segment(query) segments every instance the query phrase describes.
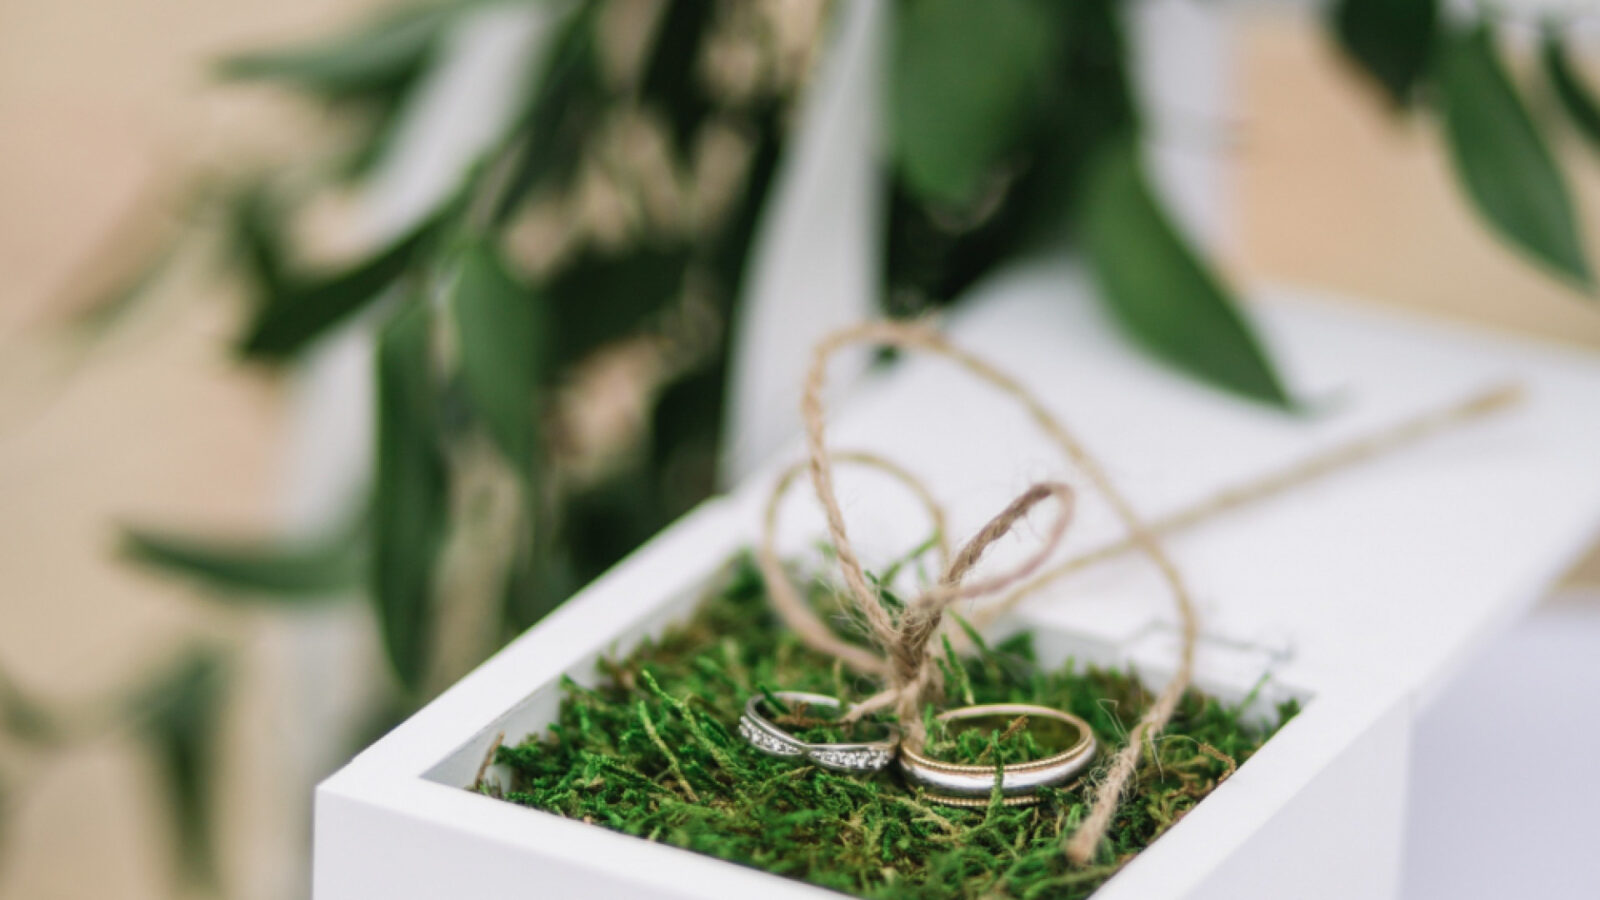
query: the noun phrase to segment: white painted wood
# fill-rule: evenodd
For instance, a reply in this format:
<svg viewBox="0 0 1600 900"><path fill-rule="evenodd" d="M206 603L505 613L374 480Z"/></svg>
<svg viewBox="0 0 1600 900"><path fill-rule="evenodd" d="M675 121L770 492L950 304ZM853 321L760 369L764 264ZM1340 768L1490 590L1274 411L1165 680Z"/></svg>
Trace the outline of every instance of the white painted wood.
<svg viewBox="0 0 1600 900"><path fill-rule="evenodd" d="M834 33L801 111L799 122L761 218L734 326L729 405L722 469L730 483L742 478L799 432L798 401L800 386L810 359L810 348L827 333L871 316L876 309L881 279L883 185L878 153L881 102L879 69L883 62L887 3L840 3ZM845 375L860 373L867 356L847 353L836 368Z"/></svg>
<svg viewBox="0 0 1600 900"><path fill-rule="evenodd" d="M1234 37L1241 24L1237 15L1220 15L1214 6L1183 0L1147 0L1127 8L1136 103L1146 121L1144 151L1152 179L1179 227L1200 246L1216 252L1227 245L1231 208L1230 155L1237 152L1233 105Z"/></svg>

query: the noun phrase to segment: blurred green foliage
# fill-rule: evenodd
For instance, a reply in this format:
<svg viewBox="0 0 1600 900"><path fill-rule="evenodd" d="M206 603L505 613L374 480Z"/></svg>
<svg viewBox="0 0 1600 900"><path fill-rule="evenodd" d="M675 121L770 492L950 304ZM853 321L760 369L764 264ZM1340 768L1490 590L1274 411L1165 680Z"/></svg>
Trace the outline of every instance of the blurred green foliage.
<svg viewBox="0 0 1600 900"><path fill-rule="evenodd" d="M1594 279L1582 244L1570 191L1533 118L1526 109L1495 53L1492 34L1484 24L1465 30L1451 30L1441 42L1438 67L1440 101L1452 155L1463 185L1487 219L1507 240L1557 272L1589 289Z"/></svg>
<svg viewBox="0 0 1600 900"><path fill-rule="evenodd" d="M1182 369L1251 398L1287 408L1294 403L1248 323L1220 284L1166 220L1138 166L1137 151L1130 143L1108 146L1092 169L1082 211L1084 249L1114 316L1137 341Z"/></svg>
<svg viewBox="0 0 1600 900"><path fill-rule="evenodd" d="M1340 0L1331 6L1331 24L1343 49L1388 96L1397 107L1407 106L1413 101L1415 89L1426 77L1436 38L1440 11L1437 0Z"/></svg>

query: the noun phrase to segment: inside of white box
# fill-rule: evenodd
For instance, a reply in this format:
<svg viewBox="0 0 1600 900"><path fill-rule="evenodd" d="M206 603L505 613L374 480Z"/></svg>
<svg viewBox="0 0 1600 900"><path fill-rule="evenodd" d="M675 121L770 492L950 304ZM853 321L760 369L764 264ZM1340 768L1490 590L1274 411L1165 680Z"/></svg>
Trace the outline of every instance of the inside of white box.
<svg viewBox="0 0 1600 900"><path fill-rule="evenodd" d="M1160 369L1113 337L1073 270L1047 267L1013 273L989 286L948 328L954 341L998 363L1033 389L1097 456L1136 508L1152 519L1205 501L1209 496L1502 385L1517 384L1525 398L1513 408L1198 525L1166 541L1199 605L1196 686L1228 701L1256 694L1264 710L1278 700L1379 681L1405 692L1428 690L1478 640L1536 598L1592 540L1600 509L1600 425L1583 412L1600 393L1600 367L1590 356L1288 297L1263 307L1263 319L1306 410L1291 414L1237 400ZM1109 508L1012 403L941 360L908 358L834 408L829 443L835 449L867 449L892 458L926 482L947 510L953 540L971 533L1021 490L1042 478L1065 479L1082 492L1065 556L1115 540L1124 532ZM1148 560L1124 553L1030 596L998 629L1031 629L1044 661L1066 658L1134 665L1147 681L1164 681L1178 658L1177 619L1171 595ZM904 488L882 477L840 467L840 498L865 559L889 560L928 537L928 518ZM429 772L429 779L469 784L495 734L514 741L543 729L555 716L560 688L543 684ZM803 483L783 510L780 546L786 555L811 553L826 529ZM622 653L642 635L686 614L697 597L691 592L664 602L648 622L633 623L610 649ZM798 447L732 496L754 526L777 472L800 457ZM995 570L1014 564L1034 547L1043 527L1035 523L998 548L985 563ZM590 658L566 673L581 684L595 677Z"/></svg>
<svg viewBox="0 0 1600 900"><path fill-rule="evenodd" d="M1249 716L1265 723L1273 718L1277 705L1292 698L1304 705L1312 700L1315 692L1272 676L1270 654L1253 647L1212 647L1196 670L1195 687L1227 704L1249 703ZM512 745L544 732L556 720L563 694L559 680L553 680L537 688L424 773L426 780L467 789L477 780L485 757L502 741ZM1097 635L1070 632L1013 619L997 623L993 636L1003 639L1022 627L1031 631L1035 653L1043 666L1058 666L1070 659L1081 665L1133 667L1140 678L1156 690L1170 674L1170 663L1138 656L1143 645L1133 647L1133 653L1106 646ZM623 632L600 652L613 657L625 655L647 637L659 637L669 626L687 619L724 576L725 565L713 566L700 585L669 598L649 616ZM564 675L581 686L593 687L602 676L594 654L567 668ZM486 771L502 783L509 774L503 767L491 766Z"/></svg>

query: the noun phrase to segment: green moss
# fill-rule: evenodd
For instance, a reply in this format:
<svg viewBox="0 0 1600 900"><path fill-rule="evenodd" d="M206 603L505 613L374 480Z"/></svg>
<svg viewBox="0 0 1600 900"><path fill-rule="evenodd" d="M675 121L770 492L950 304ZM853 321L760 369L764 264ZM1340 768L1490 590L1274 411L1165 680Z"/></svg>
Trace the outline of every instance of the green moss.
<svg viewBox="0 0 1600 900"><path fill-rule="evenodd" d="M1084 898L1176 821L1260 746L1271 730L1251 726L1235 709L1191 691L1138 775L1133 794L1123 803L1094 865L1070 867L1060 848L1087 810L1085 791L1074 785L1029 808L952 809L928 803L890 771L867 777L843 774L763 755L743 742L733 730L745 699L758 690L806 690L858 700L877 686L804 647L769 614L758 574L744 561L688 622L618 661L602 661L603 683L593 691L567 682L558 721L547 734L497 753L513 772L507 800L856 895L873 898L963 897ZM1026 634L964 660L946 655L946 688L953 702L1030 702L1070 711L1090 722L1103 746L1117 747L1151 698L1130 673L1073 667L1045 670L1034 662ZM990 762L1034 758L1053 752L1060 737L1026 723L1014 728L1002 720L930 734L929 749L941 758ZM838 733L830 722L805 722L818 736Z"/></svg>

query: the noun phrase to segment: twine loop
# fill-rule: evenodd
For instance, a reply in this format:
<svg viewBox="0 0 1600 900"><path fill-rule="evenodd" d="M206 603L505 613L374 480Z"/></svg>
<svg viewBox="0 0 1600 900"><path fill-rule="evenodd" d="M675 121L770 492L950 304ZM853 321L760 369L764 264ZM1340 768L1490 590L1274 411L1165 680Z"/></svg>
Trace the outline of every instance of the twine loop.
<svg viewBox="0 0 1600 900"><path fill-rule="evenodd" d="M855 667L888 677L888 688L854 707L855 718L892 706L908 741L919 747L926 738L919 711L923 698L938 686L938 669L929 658L928 647L951 603L1008 588L1040 569L1065 536L1074 508L1073 489L1061 482L1041 482L1024 491L962 547L934 586L910 602L898 619L891 615L868 580L845 523L833 479L833 459L826 446L826 414L822 397L829 359L845 347L861 344L922 351L945 358L1014 399L1107 499L1140 549L1151 558L1173 591L1182 624L1183 644L1176 673L1134 730L1133 737L1161 731L1189 680L1197 628L1190 593L1158 542L1087 451L1041 403L1018 382L980 358L948 342L941 334L921 322L868 322L833 333L815 347L801 402L809 471L849 596L883 656L863 659L864 649L837 639L798 597L776 561L772 529L776 501L787 485L775 487L761 553L763 575L780 614L802 628L802 637L828 636L821 648ZM963 582L988 549L1040 502L1055 497L1061 509L1039 550L1011 571L969 584ZM1101 785L1089 815L1066 849L1070 858L1079 863L1088 860L1108 824L1118 797L1134 771L1140 751L1138 740L1121 749Z"/></svg>
<svg viewBox="0 0 1600 900"><path fill-rule="evenodd" d="M781 475L768 501L757 559L774 609L805 643L862 673L885 679L885 689L855 705L847 720L892 708L908 744L920 749L926 738L921 705L941 688L940 668L934 663L929 646L943 628L945 611L956 601L1010 591L973 620L980 628L1038 588L1088 564L1131 549L1142 553L1157 570L1173 598L1181 633L1175 672L1131 730L1101 776L1087 814L1064 848L1074 865L1088 864L1109 826L1121 796L1135 774L1143 749L1166 727L1191 679L1199 626L1190 589L1159 540L1164 535L1397 448L1473 418L1503 409L1521 397L1515 385L1499 385L1462 402L1220 493L1206 501L1154 523L1146 523L1108 477L1103 466L1037 398L1020 383L982 359L954 345L927 324L876 320L834 332L816 345L801 400L807 458ZM1125 538L1040 572L1066 536L1075 510L1076 492L1063 481L1039 481L1017 496L951 556L941 506L918 478L885 457L857 451L830 452L826 443L826 413L822 397L829 360L842 349L859 344L919 351L943 358L1017 402L1071 464L1108 503L1124 528ZM860 464L888 473L916 496L933 522L943 571L937 581L893 615L865 574L838 501L832 469L839 461ZM878 652L839 637L802 598L785 573L777 555L775 532L779 504L802 471L809 472L850 601ZM1036 551L1010 570L985 578L968 580L985 553L1044 501L1054 499L1059 511ZM952 643L960 643L964 635L951 633Z"/></svg>

